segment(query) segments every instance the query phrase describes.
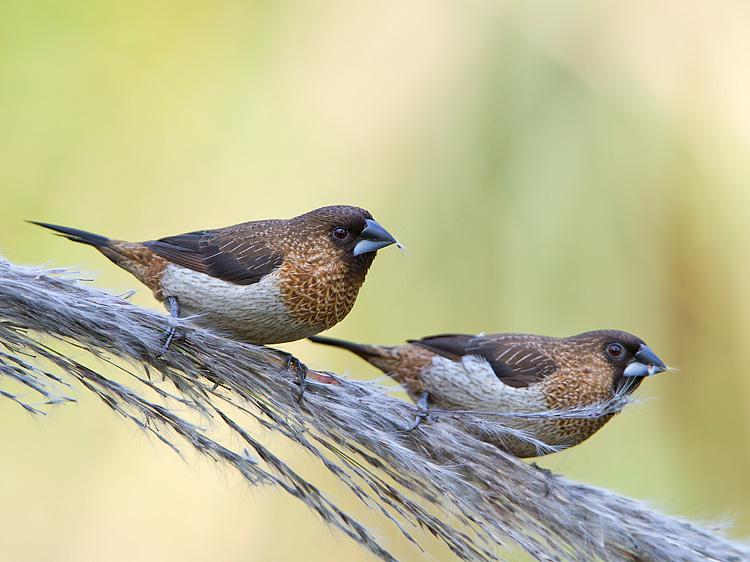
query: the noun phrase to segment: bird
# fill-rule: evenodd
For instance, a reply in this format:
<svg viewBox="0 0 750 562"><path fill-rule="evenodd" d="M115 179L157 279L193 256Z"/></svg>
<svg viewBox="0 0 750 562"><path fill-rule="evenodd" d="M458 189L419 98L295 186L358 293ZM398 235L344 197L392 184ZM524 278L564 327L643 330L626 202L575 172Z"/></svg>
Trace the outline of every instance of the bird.
<svg viewBox="0 0 750 562"><path fill-rule="evenodd" d="M157 300L163 303L173 317L190 317L196 324L213 329L240 341L261 345L294 341L316 334L337 324L350 312L377 251L397 242L365 209L345 204L319 208L289 219L258 220L215 229L197 231L141 242L121 241L78 229L37 221L29 222L54 231L67 239L92 246L117 265L129 272L150 289ZM171 327L161 353L163 354L176 333Z"/></svg>
<svg viewBox="0 0 750 562"><path fill-rule="evenodd" d="M562 338L530 334L508 333L471 335L463 334L445 334L426 337L395 346L367 345L321 336L309 337L312 342L347 349L398 381L418 406L421 414L407 430L414 430L432 409L476 412L477 417L495 421L500 419L514 432L500 432L486 439L519 458L537 457L579 444L600 429L615 414L575 415L574 411L629 395L638 388L644 378L667 370L666 366L644 341L632 334L617 330L597 330ZM544 415L567 411L574 415ZM498 418L504 413L517 415Z"/></svg>

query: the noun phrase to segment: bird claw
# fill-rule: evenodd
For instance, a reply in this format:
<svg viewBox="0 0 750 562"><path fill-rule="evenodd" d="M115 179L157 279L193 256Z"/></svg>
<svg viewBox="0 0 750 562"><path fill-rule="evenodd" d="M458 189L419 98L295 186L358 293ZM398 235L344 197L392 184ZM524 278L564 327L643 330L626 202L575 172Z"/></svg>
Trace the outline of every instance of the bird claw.
<svg viewBox="0 0 750 562"><path fill-rule="evenodd" d="M165 356L172 342L176 336L176 327L170 326L167 330L166 335L166 339L164 343L161 347L156 357L160 359Z"/></svg>
<svg viewBox="0 0 750 562"><path fill-rule="evenodd" d="M403 430L408 433L418 428L422 423L422 422L427 420L430 414L428 404L429 396L428 392L424 392L417 402L417 407L418 411L414 420L411 424Z"/></svg>
<svg viewBox="0 0 750 562"><path fill-rule="evenodd" d="M292 372L297 376L300 389L297 399L298 404L302 400L307 387L307 379L308 367L291 354L288 353L285 366L285 371Z"/></svg>
<svg viewBox="0 0 750 562"><path fill-rule="evenodd" d="M159 359L163 358L169 349L172 342L176 337L176 328L170 324L166 332L166 339L157 355ZM172 318L179 318L180 312L179 304L176 298L170 296L165 299L169 308L170 316Z"/></svg>
<svg viewBox="0 0 750 562"><path fill-rule="evenodd" d="M422 423L423 421L427 420L428 416L429 416L429 412L418 412L414 420L411 424L404 428L404 431L407 433L411 432L418 428Z"/></svg>

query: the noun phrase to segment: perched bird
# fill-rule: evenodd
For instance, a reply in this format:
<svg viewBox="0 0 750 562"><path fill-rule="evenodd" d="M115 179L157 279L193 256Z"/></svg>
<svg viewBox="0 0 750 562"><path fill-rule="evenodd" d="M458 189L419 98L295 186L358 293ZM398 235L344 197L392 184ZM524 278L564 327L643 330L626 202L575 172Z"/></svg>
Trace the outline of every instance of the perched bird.
<svg viewBox="0 0 750 562"><path fill-rule="evenodd" d="M292 341L316 334L335 325L349 313L378 250L397 242L365 209L340 205L320 208L290 219L259 220L211 230L204 230L142 242L126 242L67 227L38 222L33 223L55 231L68 239L93 246L117 265L131 273L152 290L155 297L166 305L173 317L193 316L196 323L221 331L236 339L257 344L268 344ZM175 333L171 329L165 349Z"/></svg>
<svg viewBox="0 0 750 562"><path fill-rule="evenodd" d="M426 414L428 407L499 414L541 414L545 412L575 410L632 393L646 377L666 370L666 366L641 339L624 331L599 330L564 338L557 338L526 334L461 335L453 334L432 336L393 347L360 344L318 336L309 338L314 342L344 348L356 354L401 383ZM487 415L487 421L499 421L555 449L573 446L587 439L607 422L613 414L586 417L534 416L501 418ZM549 452L524 439L505 433L492 441L517 457L539 456Z"/></svg>

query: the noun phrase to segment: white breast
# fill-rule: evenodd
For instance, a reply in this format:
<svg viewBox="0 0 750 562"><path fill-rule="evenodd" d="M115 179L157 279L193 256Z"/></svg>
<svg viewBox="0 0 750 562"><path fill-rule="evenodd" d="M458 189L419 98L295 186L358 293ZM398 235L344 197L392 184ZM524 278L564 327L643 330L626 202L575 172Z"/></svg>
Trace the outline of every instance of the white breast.
<svg viewBox="0 0 750 562"><path fill-rule="evenodd" d="M485 359L477 356L465 356L459 362L436 355L431 365L423 369L421 376L425 389L429 394L433 408L449 410L469 410L477 412L476 416L489 423L482 427L484 440L491 435L498 444L519 456L536 456L536 447L522 440L510 436L501 426L524 432L534 438L543 440L546 445L557 445L545 429L545 420L489 415L502 413L511 414L541 412L548 409L540 384L535 384L528 387L516 388L503 384ZM483 415L478 412L488 413Z"/></svg>
<svg viewBox="0 0 750 562"><path fill-rule="evenodd" d="M423 383L435 403L440 402L447 408L456 409L469 409L489 411L522 412L538 411L546 408L546 403L538 385L530 387L516 388L503 384L485 359L477 356L464 356L460 362L439 356L432 359L432 365L424 370L422 374Z"/></svg>
<svg viewBox="0 0 750 562"><path fill-rule="evenodd" d="M313 334L310 327L299 322L288 311L282 301L276 276L272 274L265 276L260 282L249 285L239 285L214 278L177 265L169 264L160 278L164 296L173 296L178 299L182 317L193 316L195 322L210 328L225 332L234 337L250 342L262 344L277 343L301 339Z"/></svg>

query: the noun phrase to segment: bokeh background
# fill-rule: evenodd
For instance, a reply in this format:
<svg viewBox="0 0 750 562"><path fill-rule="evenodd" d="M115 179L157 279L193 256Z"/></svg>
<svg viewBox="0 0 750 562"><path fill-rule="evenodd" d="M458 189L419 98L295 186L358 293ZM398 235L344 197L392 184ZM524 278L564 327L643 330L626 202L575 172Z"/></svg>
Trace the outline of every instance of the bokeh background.
<svg viewBox="0 0 750 562"><path fill-rule="evenodd" d="M373 2L68 2L5 0L0 7L0 254L16 262L78 268L99 287L119 292L137 287L136 303L157 308L148 291L89 248L70 244L22 222L24 218L53 221L135 241L258 218L288 217L325 204L349 203L367 207L408 249L382 251L351 315L330 334L383 344L443 331L527 331L563 336L603 326L629 330L643 337L666 361L682 370L647 381L637 395L642 399L589 441L569 451L545 458L541 464L568 476L645 500L670 513L705 521L734 521L731 533L738 538L750 533L750 378L746 372L750 331L750 71L750 3L734 1L528 2L426 0ZM213 463L189 455L186 462L114 416L94 398L78 388L79 405L56 408L44 419L32 418L11 402L1 402L0 520L2 559L31 561L368 560L368 555L282 492L251 488ZM351 356L302 342L285 346L313 366L370 378L380 375ZM389 526L373 523L392 551L405 559L419 558ZM435 547L434 559L448 559L443 548Z"/></svg>

